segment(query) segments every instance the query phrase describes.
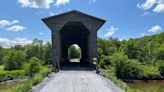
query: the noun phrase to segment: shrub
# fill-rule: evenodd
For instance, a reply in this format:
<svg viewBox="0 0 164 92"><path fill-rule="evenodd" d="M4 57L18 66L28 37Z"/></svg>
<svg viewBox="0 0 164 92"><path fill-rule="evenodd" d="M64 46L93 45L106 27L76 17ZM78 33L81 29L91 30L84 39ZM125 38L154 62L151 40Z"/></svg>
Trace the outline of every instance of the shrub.
<svg viewBox="0 0 164 92"><path fill-rule="evenodd" d="M118 78L131 79L138 79L143 77L144 75L144 71L143 71L141 63L140 63L136 60L131 60L127 58L127 56L120 52L115 54L113 54L115 55L111 57L111 59L115 66L115 71L116 75Z"/></svg>
<svg viewBox="0 0 164 92"><path fill-rule="evenodd" d="M44 77L46 77L48 73L50 73L52 70L51 71L52 67L50 66L42 66L41 69L44 69L42 71L37 74L33 76L28 80L13 87L7 90L7 92L29 92L29 90L33 87L31 86L35 86L36 85L44 79Z"/></svg>
<svg viewBox="0 0 164 92"><path fill-rule="evenodd" d="M164 62L161 66L160 64L159 70L161 75L164 76Z"/></svg>
<svg viewBox="0 0 164 92"><path fill-rule="evenodd" d="M143 64L143 69L145 74L144 77L148 79L156 79L160 77L160 73L157 66L152 66L148 65L150 66L144 65Z"/></svg>
<svg viewBox="0 0 164 92"><path fill-rule="evenodd" d="M22 51L11 50L7 52L7 53L3 58L4 66L5 70L17 70L22 69L22 67L25 62L26 58L26 54Z"/></svg>
<svg viewBox="0 0 164 92"><path fill-rule="evenodd" d="M39 72L40 71L41 63L41 59L40 61L37 57L33 57L29 60L29 64L27 64L25 65L25 69L30 76L33 76L34 74Z"/></svg>
<svg viewBox="0 0 164 92"><path fill-rule="evenodd" d="M105 67L106 69L108 65L111 64L109 56L101 55L99 61L99 65L100 67L105 69Z"/></svg>
<svg viewBox="0 0 164 92"><path fill-rule="evenodd" d="M141 63L140 63L136 60L129 60L124 62L126 63L122 65L126 65L124 66L123 67L123 77L122 75L123 78L134 79L139 79L143 77L144 75L144 73Z"/></svg>
<svg viewBox="0 0 164 92"><path fill-rule="evenodd" d="M77 48L73 45L72 44L69 48L68 52L69 58L79 58L80 56L80 48Z"/></svg>
<svg viewBox="0 0 164 92"><path fill-rule="evenodd" d="M44 78L42 74L38 74L36 75L32 78L33 83L32 81L32 85L34 86L41 82L43 78Z"/></svg>
<svg viewBox="0 0 164 92"><path fill-rule="evenodd" d="M109 79L116 84L116 85L124 90L126 91L124 92L140 92L140 90L130 88L127 84L122 81L123 80L117 79L117 78L114 72L112 71L108 72L108 71L104 72L103 71L102 75L107 78Z"/></svg>
<svg viewBox="0 0 164 92"><path fill-rule="evenodd" d="M0 73L0 81L4 81L13 79L18 78L24 78L25 75L25 71L23 70L19 70L5 71L1 70Z"/></svg>

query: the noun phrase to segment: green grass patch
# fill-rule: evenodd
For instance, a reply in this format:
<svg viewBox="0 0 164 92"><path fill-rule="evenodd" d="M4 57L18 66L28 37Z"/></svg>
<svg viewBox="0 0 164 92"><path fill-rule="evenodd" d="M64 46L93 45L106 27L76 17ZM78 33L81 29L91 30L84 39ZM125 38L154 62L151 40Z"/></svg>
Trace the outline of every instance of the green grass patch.
<svg viewBox="0 0 164 92"><path fill-rule="evenodd" d="M0 70L0 82L7 81L5 80L10 80L20 78L24 78L25 76L25 71L23 70L11 70L13 71Z"/></svg>
<svg viewBox="0 0 164 92"><path fill-rule="evenodd" d="M117 79L117 78L114 72L115 71L104 71L102 74L103 76L109 79L114 82L117 86L121 88L127 92L142 92L140 91L139 90L130 88L127 84L122 81L123 80Z"/></svg>
<svg viewBox="0 0 164 92"><path fill-rule="evenodd" d="M50 72L51 74L52 68L45 66L43 67L42 67L41 71L37 74L32 77L28 80L13 87L5 91L6 92L29 92L29 91L32 87L33 86L38 85L36 84L40 83Z"/></svg>
<svg viewBox="0 0 164 92"><path fill-rule="evenodd" d="M0 70L4 70L4 65L0 65Z"/></svg>

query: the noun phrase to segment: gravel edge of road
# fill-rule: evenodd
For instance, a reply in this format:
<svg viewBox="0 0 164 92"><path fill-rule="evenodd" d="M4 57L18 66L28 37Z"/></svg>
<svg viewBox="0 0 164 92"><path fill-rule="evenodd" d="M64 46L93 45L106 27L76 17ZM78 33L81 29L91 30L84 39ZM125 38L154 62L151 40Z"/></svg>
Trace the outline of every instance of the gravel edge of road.
<svg viewBox="0 0 164 92"><path fill-rule="evenodd" d="M37 85L32 87L32 89L28 92L38 92L50 81L55 77L57 73L53 72L50 74L43 80L38 84ZM97 74L100 78L101 76L102 81L103 80L108 84L109 84L111 85L107 87L111 88L114 92L126 92L124 90L119 87L110 80L103 76L99 74ZM95 73L94 71L93 73Z"/></svg>
<svg viewBox="0 0 164 92"><path fill-rule="evenodd" d="M33 86L29 92L39 92L40 89L44 86L51 80L53 79L53 76L54 78L56 74L57 73L53 72L50 74L38 84L35 86Z"/></svg>

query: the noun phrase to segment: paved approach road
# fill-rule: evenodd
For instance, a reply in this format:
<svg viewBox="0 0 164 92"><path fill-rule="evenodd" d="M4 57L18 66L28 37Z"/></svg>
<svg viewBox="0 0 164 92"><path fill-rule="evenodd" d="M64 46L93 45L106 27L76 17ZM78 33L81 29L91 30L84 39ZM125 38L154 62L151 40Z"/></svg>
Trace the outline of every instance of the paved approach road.
<svg viewBox="0 0 164 92"><path fill-rule="evenodd" d="M74 70L63 70L58 73L54 74L56 73L51 74L49 78L46 79L38 85L32 88L31 92L124 92L123 90L118 87L112 82L109 80L105 78L100 75L99 75L92 71L88 71Z"/></svg>

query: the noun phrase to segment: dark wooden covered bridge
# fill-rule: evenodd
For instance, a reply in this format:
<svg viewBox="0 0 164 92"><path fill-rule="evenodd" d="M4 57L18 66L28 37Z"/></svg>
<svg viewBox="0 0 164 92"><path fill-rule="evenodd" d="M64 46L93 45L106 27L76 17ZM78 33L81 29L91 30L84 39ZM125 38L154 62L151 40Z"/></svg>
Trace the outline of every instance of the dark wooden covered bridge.
<svg viewBox="0 0 164 92"><path fill-rule="evenodd" d="M94 65L93 62L96 61L97 61L97 32L101 26L105 23L105 20L89 15L75 10L73 10L68 12L67 12L57 15L42 19L45 24L51 29L52 39L52 56L54 67L58 70L60 70L60 66L68 62L69 62L68 53L68 48L73 44L78 44L78 45L81 49L81 58L80 62L89 65Z"/></svg>

